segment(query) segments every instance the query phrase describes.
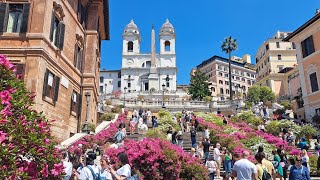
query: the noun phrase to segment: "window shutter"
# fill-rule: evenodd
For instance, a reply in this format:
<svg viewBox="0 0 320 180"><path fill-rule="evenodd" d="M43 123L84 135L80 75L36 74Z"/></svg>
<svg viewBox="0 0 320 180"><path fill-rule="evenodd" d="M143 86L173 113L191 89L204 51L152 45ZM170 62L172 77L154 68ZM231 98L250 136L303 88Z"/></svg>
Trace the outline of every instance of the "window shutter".
<svg viewBox="0 0 320 180"><path fill-rule="evenodd" d="M78 61L78 68L80 71L81 72L82 72L83 60L83 49L80 49L80 51Z"/></svg>
<svg viewBox="0 0 320 180"><path fill-rule="evenodd" d="M314 48L314 44L313 37L312 35L308 38L310 38L310 42L309 47L310 48L309 51L308 55L312 54L315 50Z"/></svg>
<svg viewBox="0 0 320 180"><path fill-rule="evenodd" d="M24 80L25 65L23 64L16 64L16 75L17 75L21 76L19 78L20 80Z"/></svg>
<svg viewBox="0 0 320 180"><path fill-rule="evenodd" d="M8 4L6 3L0 3L0 32L6 32L6 22L7 22L6 20L8 15L7 14L7 10Z"/></svg>
<svg viewBox="0 0 320 180"><path fill-rule="evenodd" d="M30 7L30 3L25 3L23 6L23 15L22 24L20 32L22 33L26 33L28 28L28 22Z"/></svg>
<svg viewBox="0 0 320 180"><path fill-rule="evenodd" d="M70 100L71 104L70 102L70 115L73 109L73 91L71 95L70 98L71 96Z"/></svg>
<svg viewBox="0 0 320 180"><path fill-rule="evenodd" d="M54 99L53 99L55 103L58 99L58 94L59 90L60 78L57 76L55 76L55 80L54 95Z"/></svg>
<svg viewBox="0 0 320 180"><path fill-rule="evenodd" d="M58 46L57 47L61 50L63 50L64 43L65 27L64 23L63 22L59 22L58 29L59 29L58 34L59 32L58 36L59 40L58 42Z"/></svg>
<svg viewBox="0 0 320 180"><path fill-rule="evenodd" d="M55 17L54 13L52 13L51 23L50 34L50 41L53 42L53 29L54 25Z"/></svg>
<svg viewBox="0 0 320 180"><path fill-rule="evenodd" d="M82 95L80 94L78 94L77 108L77 112L78 118L81 116L82 102Z"/></svg>
<svg viewBox="0 0 320 180"><path fill-rule="evenodd" d="M77 56L78 45L76 44L75 43L74 52L74 59L73 63L76 68L77 68L77 64L78 62L77 60L78 56L77 58L78 54Z"/></svg>
<svg viewBox="0 0 320 180"><path fill-rule="evenodd" d="M47 69L44 76L43 91L42 95L43 95L44 98L47 94L47 91L48 77L49 72L48 69Z"/></svg>

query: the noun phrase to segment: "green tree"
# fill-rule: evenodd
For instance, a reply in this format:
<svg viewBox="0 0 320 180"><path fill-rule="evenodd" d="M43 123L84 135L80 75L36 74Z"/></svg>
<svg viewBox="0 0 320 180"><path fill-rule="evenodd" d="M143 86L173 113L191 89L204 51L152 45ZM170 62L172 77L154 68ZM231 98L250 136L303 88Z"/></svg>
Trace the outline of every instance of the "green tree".
<svg viewBox="0 0 320 180"><path fill-rule="evenodd" d="M204 97L212 95L211 94L209 90L209 88L208 79L209 79L205 74L198 70L197 70L194 75L194 76L191 77L191 84L189 89L189 93L192 95L192 99L198 99L202 100Z"/></svg>
<svg viewBox="0 0 320 180"><path fill-rule="evenodd" d="M248 102L257 103L261 101L265 103L265 102L270 101L274 101L275 99L275 95L269 87L265 86L259 86L255 85L251 87L250 87L248 91L247 98L247 100Z"/></svg>
<svg viewBox="0 0 320 180"><path fill-rule="evenodd" d="M236 39L233 39L232 36L227 37L229 38L225 38L225 40L222 44L221 47L222 51L227 53L229 56L229 83L230 95L230 99L232 102L233 98L232 84L232 80L231 77L232 79L231 71L232 73L231 66L231 55L232 51L236 50L238 47Z"/></svg>

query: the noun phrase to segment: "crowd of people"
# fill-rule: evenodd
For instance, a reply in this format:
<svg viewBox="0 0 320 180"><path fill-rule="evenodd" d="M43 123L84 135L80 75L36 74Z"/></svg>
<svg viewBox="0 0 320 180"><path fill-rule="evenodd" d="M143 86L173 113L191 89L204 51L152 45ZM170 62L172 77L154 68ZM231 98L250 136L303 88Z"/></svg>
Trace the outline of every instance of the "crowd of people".
<svg viewBox="0 0 320 180"><path fill-rule="evenodd" d="M191 156L198 158L207 167L209 179L211 180L215 178L228 180L231 179L252 179L267 180L276 178L294 180L310 180L310 162L307 151L308 147L305 139L300 139L299 146L302 150L300 155L288 159L283 146L278 149L272 151L272 156L267 157L261 145L255 155L255 163L249 160L250 152L244 151L240 157L238 154L232 154L227 147L221 147L220 143L212 144L210 141L210 132L207 126L200 130L198 127L199 123L198 119L192 111L182 111L182 117L177 119L174 115L173 120L181 126L181 130L177 131L170 127L167 131L167 140L183 148L183 134L190 133L191 145ZM82 156L76 158L65 152L63 161L66 173L65 180L72 179L84 179L88 180L101 179L120 179L139 178L136 176L131 176L131 168L128 162L128 158L125 153L121 153L118 157L122 167L116 170L112 167L109 157L103 155L98 146L94 146L92 150L86 150ZM145 133L148 129L147 123L151 123L153 127L157 127L157 118L151 114L149 110L144 111L140 109L139 111L133 110L132 117L129 124L130 128L130 133L134 134L137 127L139 133ZM123 145L123 141L126 135L126 126L125 122L121 122L118 130L113 139L113 143L107 143L106 148L117 148ZM284 128L279 137L295 146L295 137L292 131ZM319 142L315 143L315 151L319 159L320 149ZM223 118L223 122L227 124L230 117L226 117L221 114L218 115ZM264 126L259 125L258 129L264 131ZM197 136L200 132L200 141L197 143ZM320 162L318 159L318 171L320 167ZM219 171L223 168L223 172ZM81 148L81 143L78 148Z"/></svg>

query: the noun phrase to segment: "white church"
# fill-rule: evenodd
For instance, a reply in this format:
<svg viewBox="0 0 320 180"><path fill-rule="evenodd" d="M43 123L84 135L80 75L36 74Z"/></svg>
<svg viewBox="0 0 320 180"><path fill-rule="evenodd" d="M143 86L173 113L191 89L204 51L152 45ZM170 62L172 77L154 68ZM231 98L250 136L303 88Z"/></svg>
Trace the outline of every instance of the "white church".
<svg viewBox="0 0 320 180"><path fill-rule="evenodd" d="M175 43L176 37L173 25L167 20L162 26L159 33L160 44L159 42L160 51L158 55L156 52L155 31L153 25L151 32L151 53L140 53L140 47L141 41L140 32L138 27L133 20L125 27L122 37L123 41L122 62L121 71L101 70L100 83L100 93L108 94L118 90L129 93L131 92L152 91L162 91L163 87L167 91L176 91L177 87L176 82L177 69L176 62Z"/></svg>

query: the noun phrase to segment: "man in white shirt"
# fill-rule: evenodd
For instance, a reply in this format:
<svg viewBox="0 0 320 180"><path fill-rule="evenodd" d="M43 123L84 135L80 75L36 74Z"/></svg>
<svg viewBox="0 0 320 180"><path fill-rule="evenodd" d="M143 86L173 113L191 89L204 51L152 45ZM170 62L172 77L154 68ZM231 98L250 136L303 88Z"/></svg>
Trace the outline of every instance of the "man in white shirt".
<svg viewBox="0 0 320 180"><path fill-rule="evenodd" d="M247 151L244 151L241 159L235 162L234 166L233 167L233 177L236 177L237 180L258 180L258 175L256 166L251 162L248 159L248 158L250 155L251 154Z"/></svg>
<svg viewBox="0 0 320 180"><path fill-rule="evenodd" d="M220 148L221 146L218 142L216 145L216 148L214 148L214 162L215 160L218 165L217 172L217 177L218 179L221 178L220 176L221 161L222 162L220 155L221 157Z"/></svg>

